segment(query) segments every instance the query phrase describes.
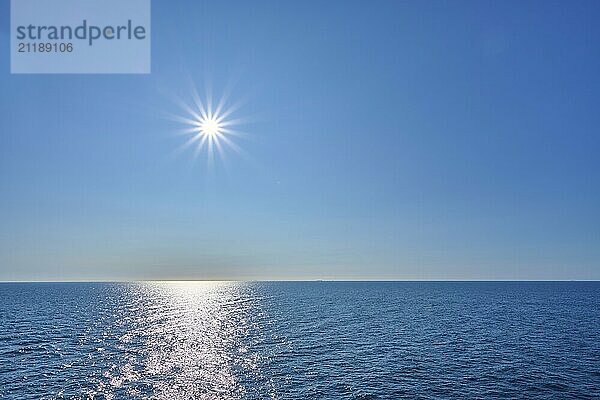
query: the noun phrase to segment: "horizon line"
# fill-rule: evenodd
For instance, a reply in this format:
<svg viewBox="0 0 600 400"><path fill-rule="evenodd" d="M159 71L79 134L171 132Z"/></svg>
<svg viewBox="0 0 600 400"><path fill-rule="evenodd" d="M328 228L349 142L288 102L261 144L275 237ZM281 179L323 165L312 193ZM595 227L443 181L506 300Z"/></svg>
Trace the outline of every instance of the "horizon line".
<svg viewBox="0 0 600 400"><path fill-rule="evenodd" d="M143 279L121 280L0 280L0 284L13 283L131 283L190 282L375 282L453 282L457 283L466 282L600 282L600 279L324 279L318 278L316 279Z"/></svg>

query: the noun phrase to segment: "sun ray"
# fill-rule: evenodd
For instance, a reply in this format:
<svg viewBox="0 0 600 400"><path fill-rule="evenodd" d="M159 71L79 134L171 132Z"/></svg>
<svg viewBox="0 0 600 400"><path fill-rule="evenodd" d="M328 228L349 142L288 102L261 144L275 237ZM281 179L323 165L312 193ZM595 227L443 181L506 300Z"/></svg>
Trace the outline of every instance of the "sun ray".
<svg viewBox="0 0 600 400"><path fill-rule="evenodd" d="M199 130L197 126L191 126L193 127L178 129L178 130L174 132L179 135L183 135L198 134L199 132Z"/></svg>
<svg viewBox="0 0 600 400"><path fill-rule="evenodd" d="M248 135L247 133L242 131L236 130L229 128L222 127L221 130L224 133L222 134L238 137L247 137Z"/></svg>
<svg viewBox="0 0 600 400"><path fill-rule="evenodd" d="M222 137L222 139L223 143L227 145L238 154L242 154L243 152L243 150L236 144L228 138L224 137Z"/></svg>
<svg viewBox="0 0 600 400"><path fill-rule="evenodd" d="M198 121L198 119L193 116L192 117L192 118L185 117L174 114L168 113L164 113L164 118L165 118L172 121L177 122L184 124L193 126L197 125Z"/></svg>
<svg viewBox="0 0 600 400"><path fill-rule="evenodd" d="M182 99L179 97L173 94L172 96L171 94L172 100L176 105L177 105L186 113L190 115L192 119L197 119L201 117L201 115Z"/></svg>
<svg viewBox="0 0 600 400"><path fill-rule="evenodd" d="M217 119L223 119L223 107L224 107L229 95L228 91L226 91L221 97L219 101L215 110L215 115L220 117Z"/></svg>
<svg viewBox="0 0 600 400"><path fill-rule="evenodd" d="M223 120L227 118L232 114L242 107L245 102L245 100L240 100L226 108L223 112L219 114L219 118Z"/></svg>
<svg viewBox="0 0 600 400"><path fill-rule="evenodd" d="M235 119L225 120L219 123L219 125L223 127L239 125L244 123L245 121L246 123L245 119L241 118L239 118Z"/></svg>
<svg viewBox="0 0 600 400"><path fill-rule="evenodd" d="M207 111L205 106L201 100L195 89L193 89L192 96L196 107L197 107L199 114L197 120L203 119L207 118Z"/></svg>

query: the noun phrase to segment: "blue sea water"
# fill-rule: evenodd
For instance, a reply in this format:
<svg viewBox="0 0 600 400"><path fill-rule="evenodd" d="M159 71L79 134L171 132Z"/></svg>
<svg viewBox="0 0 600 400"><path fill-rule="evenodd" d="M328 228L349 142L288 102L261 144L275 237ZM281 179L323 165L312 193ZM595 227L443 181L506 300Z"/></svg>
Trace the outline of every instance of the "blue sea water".
<svg viewBox="0 0 600 400"><path fill-rule="evenodd" d="M576 399L600 399L600 282L157 282L145 283L0 283L0 399L363 399Z"/></svg>

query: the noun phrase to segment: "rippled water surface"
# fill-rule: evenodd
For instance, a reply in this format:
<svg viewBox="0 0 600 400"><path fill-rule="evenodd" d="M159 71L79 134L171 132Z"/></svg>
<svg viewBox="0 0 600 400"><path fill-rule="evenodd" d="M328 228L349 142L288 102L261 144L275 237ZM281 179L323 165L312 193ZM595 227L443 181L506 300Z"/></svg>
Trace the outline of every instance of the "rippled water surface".
<svg viewBox="0 0 600 400"><path fill-rule="evenodd" d="M13 399L299 399L342 398L355 399L520 398L535 399L600 398L600 282L505 282L501 283L369 282L220 282L200 283L167 282L163 283L0 283L0 398Z"/></svg>

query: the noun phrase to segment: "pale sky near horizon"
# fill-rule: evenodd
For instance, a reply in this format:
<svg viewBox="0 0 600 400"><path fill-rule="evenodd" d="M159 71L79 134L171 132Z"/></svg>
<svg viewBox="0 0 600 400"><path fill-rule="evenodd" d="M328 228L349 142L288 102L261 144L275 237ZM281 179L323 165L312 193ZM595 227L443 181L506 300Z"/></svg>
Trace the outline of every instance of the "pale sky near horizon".
<svg viewBox="0 0 600 400"><path fill-rule="evenodd" d="M260 279L600 279L600 27L599 1L255 1L190 1L152 2L152 73L148 75L11 75L9 56L9 1L0 4L0 280ZM245 119L238 127L248 136L234 139L245 154L225 150L226 165L218 159L209 171L202 152L194 163L193 148L177 153L186 138L174 133L182 126L161 116L165 113L181 113L173 95L192 105L190 80L204 93L208 81L216 98L231 84L231 103L244 101L231 117Z"/></svg>

